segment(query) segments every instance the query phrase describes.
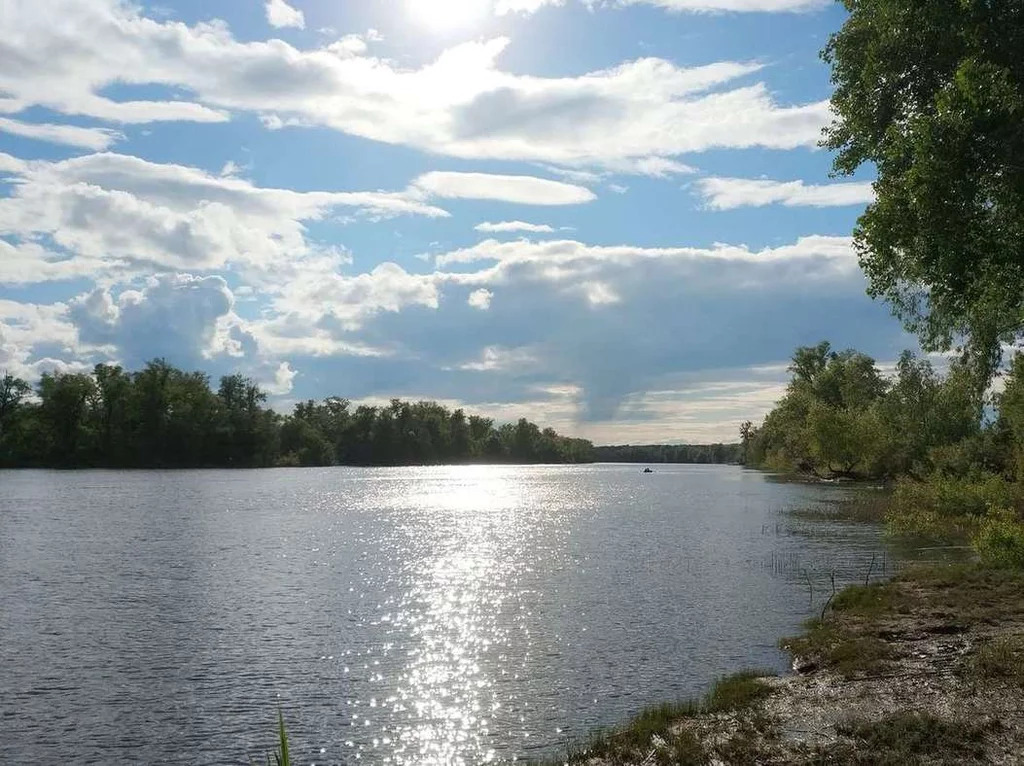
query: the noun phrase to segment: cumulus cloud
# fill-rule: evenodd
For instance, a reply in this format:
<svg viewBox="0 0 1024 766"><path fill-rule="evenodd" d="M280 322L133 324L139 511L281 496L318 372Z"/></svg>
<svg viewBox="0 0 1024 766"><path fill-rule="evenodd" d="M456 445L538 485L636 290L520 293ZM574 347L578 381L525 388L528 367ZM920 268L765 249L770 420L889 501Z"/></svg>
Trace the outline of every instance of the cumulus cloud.
<svg viewBox="0 0 1024 766"><path fill-rule="evenodd" d="M159 119L224 120L232 110L254 112L272 122L326 126L349 134L457 157L540 161L569 166L627 163L645 158L667 158L718 147L754 147L789 148L814 145L828 117L827 102L790 105L778 103L762 82L740 82L758 72L761 65L734 61L683 68L663 59L644 58L576 76L542 77L509 73L498 66L498 58L508 43L504 38L456 45L422 68L408 69L368 55L322 47L302 51L280 40L239 42L221 21L189 25L145 17L137 6L111 0L12 0L0 51L0 90L19 103L123 122L139 122ZM162 85L183 97L154 101L116 101L101 93L112 83Z"/></svg>
<svg viewBox="0 0 1024 766"><path fill-rule="evenodd" d="M22 137L48 142L95 150L104 150L124 136L116 131L103 128L91 128L45 123L31 123L0 117L0 131Z"/></svg>
<svg viewBox="0 0 1024 766"><path fill-rule="evenodd" d="M60 303L48 305L0 299L0 370L28 380L36 380L43 371L80 371L91 367L86 358L87 350L81 347L74 325L67 320L67 305Z"/></svg>
<svg viewBox="0 0 1024 766"><path fill-rule="evenodd" d="M0 165L17 175L10 197L0 198L0 236L16 237L16 250L0 270L19 282L30 281L33 260L38 264L37 282L62 274L72 278L87 272L144 273L149 269L212 270L233 264L257 279L261 273L274 283L293 270L315 267L314 258L333 268L346 257L335 249L310 242L303 222L323 219L340 209L375 218L406 214L444 217L448 213L422 200L420 192L305 192L259 187L236 176L221 176L187 166L155 163L121 154L99 153L56 162L0 160ZM33 245L41 237L49 237L59 252Z"/></svg>
<svg viewBox="0 0 1024 766"><path fill-rule="evenodd" d="M276 28L281 28L292 27L302 29L305 27L305 19L302 11L291 6L284 0L266 0L265 9L267 21L270 25Z"/></svg>
<svg viewBox="0 0 1024 766"><path fill-rule="evenodd" d="M78 329L81 339L86 343L115 346L127 366L136 367L153 358L166 358L187 367L198 367L207 359L226 349L215 347L218 322L232 312L234 303L232 294L222 277L197 277L187 274L166 274L150 278L143 290L124 290L115 300L107 290L98 289L72 302L69 307L69 316Z"/></svg>
<svg viewBox="0 0 1024 766"><path fill-rule="evenodd" d="M800 180L786 182L773 180L711 177L697 181L698 191L704 198L708 207L715 210L728 210L743 207L758 207L775 204L779 204L789 207L832 207L868 204L875 199L871 182L844 182L822 185L806 184Z"/></svg>
<svg viewBox="0 0 1024 766"><path fill-rule="evenodd" d="M467 300L469 306L481 310L486 310L490 308L491 303L493 296L493 292L485 288L481 288L471 292Z"/></svg>
<svg viewBox="0 0 1024 766"><path fill-rule="evenodd" d="M435 171L420 176L413 183L413 189L421 190L425 195L434 197L490 200L522 204L543 205L564 205L585 203L596 199L596 195L585 187L526 175L504 175L484 173L450 172Z"/></svg>
<svg viewBox="0 0 1024 766"><path fill-rule="evenodd" d="M325 288L320 281L299 285L275 302L277 317L254 329L265 348L277 343L318 356L318 375L344 374L352 397L376 394L383 375L400 394L440 396L452 391L472 392L478 402L527 401L530 386L572 387L581 416L590 423L612 419L633 396L678 385L672 377L715 367L771 363L787 358L794 346L832 337L839 346L856 345L871 351L898 335L886 310L864 299L864 284L849 237L807 236L781 246L757 249L739 245L657 248L594 245L574 240L501 242L490 240L436 257L434 271L416 275L392 263L383 275L344 276ZM350 355L333 367L332 344L364 344L378 353ZM537 363L504 366L499 349L517 349ZM292 345L281 339L287 325Z"/></svg>
<svg viewBox="0 0 1024 766"><path fill-rule="evenodd" d="M537 233L551 233L555 231L550 225L542 224L534 224L515 220L517 221L491 222L482 222L474 227L475 231L490 233L524 232Z"/></svg>

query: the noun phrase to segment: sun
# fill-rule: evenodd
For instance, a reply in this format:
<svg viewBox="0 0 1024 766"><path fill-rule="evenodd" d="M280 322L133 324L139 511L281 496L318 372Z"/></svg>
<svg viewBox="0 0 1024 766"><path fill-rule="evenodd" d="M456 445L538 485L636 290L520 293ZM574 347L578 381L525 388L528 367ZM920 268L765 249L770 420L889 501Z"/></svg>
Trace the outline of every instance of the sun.
<svg viewBox="0 0 1024 766"><path fill-rule="evenodd" d="M491 0L405 0L410 19L417 25L434 32L450 32L471 28L482 22L489 13L492 5Z"/></svg>

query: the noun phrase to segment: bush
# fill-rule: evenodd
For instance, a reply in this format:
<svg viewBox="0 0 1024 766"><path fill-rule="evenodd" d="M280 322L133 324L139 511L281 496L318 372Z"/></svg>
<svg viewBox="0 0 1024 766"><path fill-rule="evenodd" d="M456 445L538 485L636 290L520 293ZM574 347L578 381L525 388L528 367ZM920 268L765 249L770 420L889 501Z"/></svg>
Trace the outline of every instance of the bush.
<svg viewBox="0 0 1024 766"><path fill-rule="evenodd" d="M1024 569L1024 526L1016 520L1015 514L1007 509L994 509L981 525L980 529L972 540L972 544L984 564L995 567L1013 569Z"/></svg>
<svg viewBox="0 0 1024 766"><path fill-rule="evenodd" d="M903 534L918 534L939 538L956 538L975 534L987 517L998 509L1009 509L1015 514L1024 504L1024 488L995 475L988 475L974 480L965 480L935 476L924 482L901 480L894 491L888 517L889 528L893 532Z"/></svg>

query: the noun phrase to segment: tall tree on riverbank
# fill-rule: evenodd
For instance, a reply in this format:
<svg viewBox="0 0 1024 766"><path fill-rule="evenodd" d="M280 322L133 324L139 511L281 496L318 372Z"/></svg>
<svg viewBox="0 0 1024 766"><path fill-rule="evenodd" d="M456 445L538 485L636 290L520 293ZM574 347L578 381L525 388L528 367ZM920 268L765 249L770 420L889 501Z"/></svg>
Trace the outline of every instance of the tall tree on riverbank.
<svg viewBox="0 0 1024 766"><path fill-rule="evenodd" d="M1001 345L1018 337L1024 329L1024 7L1018 0L844 0L850 15L840 31L831 38L822 55L832 68L834 121L826 132L825 146L838 152L834 170L845 175L868 163L877 168L876 198L860 219L853 238L873 296L883 298L929 350L945 350L960 344L978 385L983 387L1000 361Z"/></svg>

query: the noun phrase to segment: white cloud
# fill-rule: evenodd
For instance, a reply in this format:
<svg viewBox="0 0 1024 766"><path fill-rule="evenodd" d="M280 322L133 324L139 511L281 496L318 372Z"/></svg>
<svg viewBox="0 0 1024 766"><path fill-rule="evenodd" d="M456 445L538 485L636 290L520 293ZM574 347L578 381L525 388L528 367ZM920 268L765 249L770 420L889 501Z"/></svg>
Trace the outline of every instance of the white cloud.
<svg viewBox="0 0 1024 766"><path fill-rule="evenodd" d="M4 132L22 137L48 142L95 150L104 150L124 136L116 131L103 128L88 128L75 126L44 123L31 123L0 117L0 132Z"/></svg>
<svg viewBox="0 0 1024 766"><path fill-rule="evenodd" d="M306 26L303 12L291 6L284 0L266 0L265 10L267 21L270 25L276 28L292 27L302 29Z"/></svg>
<svg viewBox="0 0 1024 766"><path fill-rule="evenodd" d="M868 204L875 199L871 182L845 182L821 185L808 185L800 180L786 182L763 179L723 178L713 177L699 180L697 184L701 195L706 199L708 207L715 210L726 210L744 207L757 207L775 204L787 206L830 207Z"/></svg>
<svg viewBox="0 0 1024 766"><path fill-rule="evenodd" d="M515 13L531 14L546 6L560 6L564 4L565 0L496 0L494 7L494 12L498 15L503 15Z"/></svg>
<svg viewBox="0 0 1024 766"><path fill-rule="evenodd" d="M590 305L594 307L608 305L620 302L621 298L610 285L599 281L585 282L581 287L585 296Z"/></svg>
<svg viewBox="0 0 1024 766"><path fill-rule="evenodd" d="M420 176L413 182L412 187L432 197L490 200L522 204L543 205L564 205L585 203L596 199L596 195L585 187L533 176L433 171Z"/></svg>
<svg viewBox="0 0 1024 766"><path fill-rule="evenodd" d="M259 187L235 176L220 176L187 166L154 163L130 156L106 153L83 156L57 162L0 160L0 165L18 174L10 196L0 199L0 234L21 241L14 256L0 270L14 281L23 282L31 278L33 259L38 265L36 281L81 275L88 269L120 273L144 273L149 269L208 270L235 265L252 278L277 285L293 271L335 266L347 258L337 250L310 242L303 222L324 219L340 208L374 218L405 214L444 216L448 214L408 192L305 192ZM54 249L28 245L41 236L52 238Z"/></svg>
<svg viewBox="0 0 1024 766"><path fill-rule="evenodd" d="M78 371L88 369L91 365L82 359L83 349L78 340L76 329L67 319L67 308L62 302L50 305L27 303L0 299L0 372L5 371L28 380L35 380L45 370Z"/></svg>
<svg viewBox="0 0 1024 766"><path fill-rule="evenodd" d="M480 288L470 293L467 302L469 306L481 310L485 310L489 309L493 298L493 292L484 288Z"/></svg>
<svg viewBox="0 0 1024 766"><path fill-rule="evenodd" d="M458 365L458 369L462 370L480 372L489 372L507 370L515 368L521 370L525 367L537 363L531 351L525 348L504 348L497 346L487 346L482 351L478 359Z"/></svg>
<svg viewBox="0 0 1024 766"><path fill-rule="evenodd" d="M28 167L28 162L8 154L0 152L0 172L9 172L17 174L25 172Z"/></svg>
<svg viewBox="0 0 1024 766"><path fill-rule="evenodd" d="M445 280L440 274L412 274L393 262L383 262L368 272L352 275L336 273L314 272L297 274L274 298L272 304L277 317L259 326L267 332L287 335L292 334L291 328L300 333L308 332L311 327L326 331L328 336L337 337L358 330L367 319L381 312L396 313L415 305L437 310L440 302L440 287Z"/></svg>
<svg viewBox="0 0 1024 766"><path fill-rule="evenodd" d="M677 247L647 248L627 245L613 246L595 246L572 240L543 241L535 242L524 240L505 242L486 240L474 246L439 255L435 259L438 266L442 268L457 264L492 262L501 270L524 264L533 264L543 268L540 273L553 281L572 280L593 273L595 266L602 264L630 266L647 261L697 262L707 260L762 264L774 262L790 262L808 259L823 259L838 268L856 270L857 264L851 237L817 236L800 237L793 244L755 250L742 245L717 244L709 248ZM497 278L497 271L477 273L481 277Z"/></svg>
<svg viewBox="0 0 1024 766"><path fill-rule="evenodd" d="M279 39L245 42L236 40L222 21L190 25L144 17L136 6L112 0L9 0L4 46L0 51L0 91L23 105L37 104L66 113L130 122L160 119L224 120L231 110L252 112L281 124L322 125L353 135L457 157L538 161L572 167L612 165L720 148L770 147L782 149L814 145L829 117L826 101L791 106L778 103L763 83L739 83L762 68L757 63L723 62L684 68L662 59L644 58L576 76L542 77L503 72L496 61L508 43L504 38L464 44L445 51L436 61L413 70L376 57L324 47L300 50ZM160 85L175 91L175 99L116 102L101 93L112 83Z"/></svg>
<svg viewBox="0 0 1024 766"><path fill-rule="evenodd" d="M805 12L819 9L827 5L827 0L582 0L583 4L592 9L604 7L622 7L634 5L648 5L658 7L673 12L733 12L737 13L764 12L774 13L783 12ZM564 0L498 0L495 5L495 13L500 14L514 12L533 13L546 6L556 6L564 4Z"/></svg>
<svg viewBox="0 0 1024 766"><path fill-rule="evenodd" d="M282 396L290 393L293 387L293 381L297 374L288 362L282 362L277 367L271 380L266 380L260 381L260 386L271 395L278 396Z"/></svg>
<svg viewBox="0 0 1024 766"><path fill-rule="evenodd" d="M819 9L827 5L827 0L613 0L618 5L633 5L644 4L659 7L669 11L680 12L766 12L770 13L789 12L805 12Z"/></svg>
<svg viewBox="0 0 1024 766"><path fill-rule="evenodd" d="M550 233L554 232L554 228L549 225L543 224L534 224L517 220L515 221L493 222L482 222L474 227L475 231L490 233L524 232L539 233Z"/></svg>
<svg viewBox="0 0 1024 766"><path fill-rule="evenodd" d="M187 274L166 274L150 278L143 290L124 290L115 300L107 290L98 289L75 300L69 306L69 316L77 327L82 340L87 343L114 346L130 367L139 366L149 359L161 357L192 368L227 349L217 344L218 321L233 311L234 299L222 277L197 277Z"/></svg>

